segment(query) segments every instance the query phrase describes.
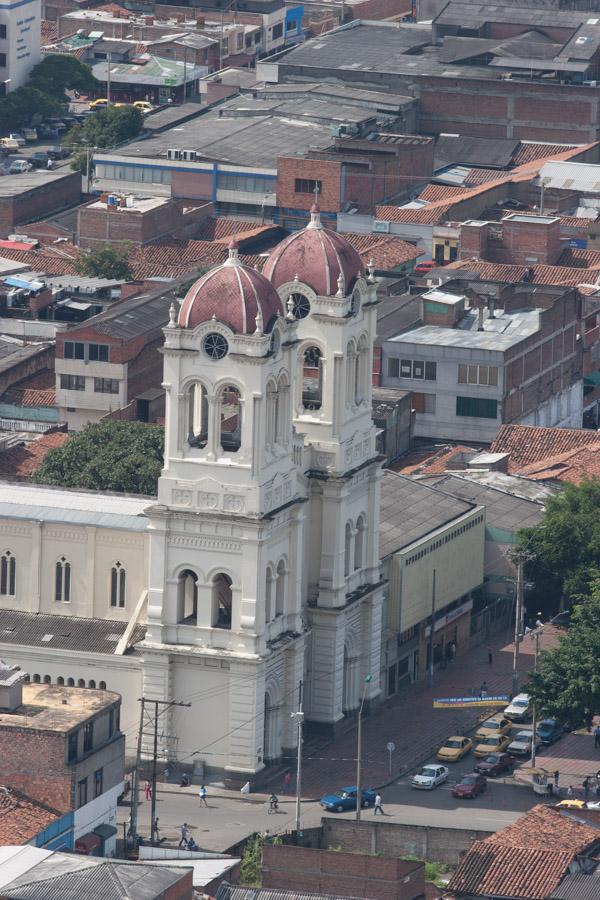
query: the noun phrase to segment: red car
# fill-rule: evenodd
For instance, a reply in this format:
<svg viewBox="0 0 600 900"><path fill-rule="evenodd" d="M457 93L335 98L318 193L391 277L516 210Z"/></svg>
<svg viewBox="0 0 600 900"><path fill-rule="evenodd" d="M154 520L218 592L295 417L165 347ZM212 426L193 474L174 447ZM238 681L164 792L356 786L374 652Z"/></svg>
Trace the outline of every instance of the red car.
<svg viewBox="0 0 600 900"><path fill-rule="evenodd" d="M432 269L437 268L439 264L434 260L424 260L416 264L413 270L413 274L417 276L422 276L428 274Z"/></svg>
<svg viewBox="0 0 600 900"><path fill-rule="evenodd" d="M515 759L509 753L492 753L477 763L473 768L476 773L490 777L498 776L504 773L510 774L513 770L515 766Z"/></svg>
<svg viewBox="0 0 600 900"><path fill-rule="evenodd" d="M485 791L487 782L485 776L475 773L464 775L461 781L452 787L452 793L453 797L461 799L472 799Z"/></svg>

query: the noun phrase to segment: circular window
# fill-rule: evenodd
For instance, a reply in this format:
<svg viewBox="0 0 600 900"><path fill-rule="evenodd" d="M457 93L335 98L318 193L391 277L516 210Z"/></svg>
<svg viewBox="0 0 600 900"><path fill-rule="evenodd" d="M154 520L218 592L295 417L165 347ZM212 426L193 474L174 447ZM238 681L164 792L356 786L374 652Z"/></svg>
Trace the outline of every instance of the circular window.
<svg viewBox="0 0 600 900"><path fill-rule="evenodd" d="M292 313L296 319L302 319L309 315L310 311L310 303L308 299L304 294L298 293L294 293L291 295L292 301Z"/></svg>
<svg viewBox="0 0 600 900"><path fill-rule="evenodd" d="M225 337L218 333L211 332L204 337L203 344L203 348L205 352L211 359L218 360L224 358L228 351L228 343Z"/></svg>

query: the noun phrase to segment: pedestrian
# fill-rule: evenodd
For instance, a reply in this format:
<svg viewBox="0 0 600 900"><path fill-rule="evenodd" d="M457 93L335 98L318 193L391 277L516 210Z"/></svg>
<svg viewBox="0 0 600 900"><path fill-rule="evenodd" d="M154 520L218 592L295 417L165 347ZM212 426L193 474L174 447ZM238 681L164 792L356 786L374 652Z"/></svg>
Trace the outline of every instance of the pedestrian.
<svg viewBox="0 0 600 900"><path fill-rule="evenodd" d="M145 797L146 801L148 801L152 799L152 788L149 782L147 781L146 780L145 787Z"/></svg>
<svg viewBox="0 0 600 900"><path fill-rule="evenodd" d="M589 796L590 784L590 780L587 776L583 781L582 784L584 791L584 798L587 803Z"/></svg>
<svg viewBox="0 0 600 900"><path fill-rule="evenodd" d="M480 690L480 697L482 698L486 698L487 696L488 689L487 682L484 680L482 683Z"/></svg>
<svg viewBox="0 0 600 900"><path fill-rule="evenodd" d="M159 831L159 819L157 816L154 820L152 827L152 831L154 838L156 842L160 842Z"/></svg>
<svg viewBox="0 0 600 900"><path fill-rule="evenodd" d="M48 157L47 162L47 168L50 172L53 168L53 161L51 157Z"/></svg>
<svg viewBox="0 0 600 900"><path fill-rule="evenodd" d="M557 795L558 794L559 788L559 782L560 774L558 770L555 770L553 774L554 784L554 791Z"/></svg>
<svg viewBox="0 0 600 900"><path fill-rule="evenodd" d="M180 840L178 846L180 848L183 846L187 847L189 836L189 830L187 825L184 821L180 829Z"/></svg>
<svg viewBox="0 0 600 900"><path fill-rule="evenodd" d="M282 792L285 796L291 793L291 786L292 776L289 770L285 772L283 780L283 788Z"/></svg>
<svg viewBox="0 0 600 900"><path fill-rule="evenodd" d="M379 811L381 815L384 815L382 804L382 800L381 796L378 792L375 797L374 806L374 816Z"/></svg>
<svg viewBox="0 0 600 900"><path fill-rule="evenodd" d="M598 725L597 725L594 731L594 748L597 749L600 745L600 724Z"/></svg>
<svg viewBox="0 0 600 900"><path fill-rule="evenodd" d="M491 646L488 646L488 665L492 667L493 661L493 654Z"/></svg>
<svg viewBox="0 0 600 900"><path fill-rule="evenodd" d="M567 796L569 799L573 798L574 794L574 791L572 785L569 785L568 789L567 790Z"/></svg>
<svg viewBox="0 0 600 900"><path fill-rule="evenodd" d="M202 784L199 790L199 795L200 805L204 804L204 806L208 808L207 797L207 790L204 784Z"/></svg>

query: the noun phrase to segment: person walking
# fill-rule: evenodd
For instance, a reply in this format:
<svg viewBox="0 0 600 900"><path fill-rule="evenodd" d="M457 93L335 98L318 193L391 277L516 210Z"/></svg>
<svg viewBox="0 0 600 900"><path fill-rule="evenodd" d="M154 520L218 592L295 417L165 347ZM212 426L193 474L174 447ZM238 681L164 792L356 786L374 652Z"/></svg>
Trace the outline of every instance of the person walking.
<svg viewBox="0 0 600 900"><path fill-rule="evenodd" d="M374 814L375 816L379 810L380 815L384 815L382 804L382 800L381 796L378 792L375 797L374 806Z"/></svg>
<svg viewBox="0 0 600 900"><path fill-rule="evenodd" d="M189 836L189 829L185 821L180 828L180 840L178 846L180 849L182 846L187 847Z"/></svg>
<svg viewBox="0 0 600 900"><path fill-rule="evenodd" d="M291 794L291 786L292 776L289 770L285 772L283 780L283 789L282 793L285 795Z"/></svg>
<svg viewBox="0 0 600 900"><path fill-rule="evenodd" d="M560 774L558 770L555 770L553 774L554 788L554 793L558 795L559 789L559 782Z"/></svg>
<svg viewBox="0 0 600 900"><path fill-rule="evenodd" d="M480 696L482 699L487 697L488 689L487 682L484 680L481 686L480 691Z"/></svg>
<svg viewBox="0 0 600 900"><path fill-rule="evenodd" d="M152 825L152 833L151 840L153 839L158 843L160 842L159 829L159 819L160 818L156 817Z"/></svg>
<svg viewBox="0 0 600 900"><path fill-rule="evenodd" d="M567 797L570 799L572 799L574 795L574 791L572 785L569 785L568 789L567 790Z"/></svg>
<svg viewBox="0 0 600 900"><path fill-rule="evenodd" d="M598 724L595 729L594 732L594 748L596 749L600 747L600 724Z"/></svg>
<svg viewBox="0 0 600 900"><path fill-rule="evenodd" d="M152 799L152 788L149 782L147 781L146 780L145 787L145 797L146 801L148 801Z"/></svg>
<svg viewBox="0 0 600 900"><path fill-rule="evenodd" d="M589 797L590 785L590 780L587 776L583 781L582 784L584 791L584 799L587 803Z"/></svg>
<svg viewBox="0 0 600 900"><path fill-rule="evenodd" d="M207 797L207 790L204 784L202 784L199 790L199 795L200 805L204 804L204 806L208 808Z"/></svg>

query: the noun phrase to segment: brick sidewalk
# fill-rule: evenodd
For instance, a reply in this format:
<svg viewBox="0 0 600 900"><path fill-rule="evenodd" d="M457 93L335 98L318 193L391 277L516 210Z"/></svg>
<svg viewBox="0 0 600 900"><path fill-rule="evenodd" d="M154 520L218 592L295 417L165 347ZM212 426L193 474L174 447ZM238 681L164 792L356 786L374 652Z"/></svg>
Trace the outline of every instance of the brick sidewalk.
<svg viewBox="0 0 600 900"><path fill-rule="evenodd" d="M397 746L392 759L392 777L397 777L423 762L452 734L463 734L475 726L479 720L494 712L494 708L432 709L433 697L469 695L472 690L478 691L482 682L486 680L489 694L510 693L512 681L513 644L505 631L458 658L445 669L436 671L432 690L423 681L412 685L401 694L382 703L372 716L363 720L363 785L368 786L382 786L390 781L389 760L386 744L391 740ZM342 786L356 783L356 722L345 735L314 754L303 759L302 796L315 798ZM519 671L521 685L525 681L527 672L533 667L534 642L526 638L521 642ZM540 640L540 649L547 649L556 644L557 630L547 626ZM488 646L493 647L493 665L488 665Z"/></svg>

